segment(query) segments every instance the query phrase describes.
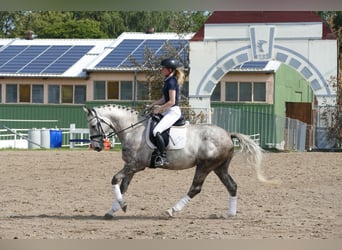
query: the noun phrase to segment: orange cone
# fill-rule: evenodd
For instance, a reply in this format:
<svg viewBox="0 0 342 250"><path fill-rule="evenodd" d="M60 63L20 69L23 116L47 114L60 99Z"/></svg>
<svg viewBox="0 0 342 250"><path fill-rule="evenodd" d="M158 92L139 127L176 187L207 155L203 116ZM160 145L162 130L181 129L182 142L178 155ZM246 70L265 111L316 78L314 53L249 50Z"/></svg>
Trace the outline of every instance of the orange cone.
<svg viewBox="0 0 342 250"><path fill-rule="evenodd" d="M111 147L109 139L104 139L104 149L106 150L110 150L110 145Z"/></svg>

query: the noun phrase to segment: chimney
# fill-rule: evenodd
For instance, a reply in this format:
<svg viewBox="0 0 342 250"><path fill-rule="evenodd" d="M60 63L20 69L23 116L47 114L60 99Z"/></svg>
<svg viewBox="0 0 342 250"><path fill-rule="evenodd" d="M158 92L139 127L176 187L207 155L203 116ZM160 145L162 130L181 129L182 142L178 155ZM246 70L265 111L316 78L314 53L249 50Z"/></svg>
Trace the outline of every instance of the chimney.
<svg viewBox="0 0 342 250"><path fill-rule="evenodd" d="M152 26L148 26L150 27L147 27L146 32L146 34L153 34L154 32L154 28Z"/></svg>
<svg viewBox="0 0 342 250"><path fill-rule="evenodd" d="M34 32L32 30L28 30L26 33L25 38L27 40L33 40L35 37Z"/></svg>

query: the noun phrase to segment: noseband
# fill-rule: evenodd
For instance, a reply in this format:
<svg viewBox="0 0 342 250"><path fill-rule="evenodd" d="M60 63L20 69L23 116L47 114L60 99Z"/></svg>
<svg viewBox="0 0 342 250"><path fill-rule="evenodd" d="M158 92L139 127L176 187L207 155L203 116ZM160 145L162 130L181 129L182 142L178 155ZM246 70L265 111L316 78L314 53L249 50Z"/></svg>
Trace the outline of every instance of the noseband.
<svg viewBox="0 0 342 250"><path fill-rule="evenodd" d="M98 130L99 134L94 135L90 136L90 140L92 141L97 138L101 138L102 140L106 138L108 138L114 135L115 133L116 132L112 132L107 135L106 135L102 126L102 122L103 123L107 125L114 131L115 131L114 126L110 123L109 123L105 120L103 118L99 117L95 109L92 109L93 113L94 111L94 115L89 121L88 119L88 123L94 119L96 119L97 132Z"/></svg>

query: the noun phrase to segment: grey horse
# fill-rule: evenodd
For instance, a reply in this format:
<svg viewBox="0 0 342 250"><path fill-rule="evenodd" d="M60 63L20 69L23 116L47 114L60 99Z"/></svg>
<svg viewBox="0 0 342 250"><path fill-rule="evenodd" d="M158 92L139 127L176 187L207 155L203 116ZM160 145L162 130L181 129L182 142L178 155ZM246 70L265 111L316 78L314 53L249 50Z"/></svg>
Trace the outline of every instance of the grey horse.
<svg viewBox="0 0 342 250"><path fill-rule="evenodd" d="M259 180L263 182L269 182L264 176L261 167L263 151L249 136L237 133L230 133L223 129L217 126L209 124L188 124L184 125L186 140L183 149L167 150L167 155L169 164L162 167L163 169L180 170L195 167L195 174L190 188L187 194L180 199L173 207L167 209L164 214L168 217L173 217L175 213L181 211L189 201L201 192L202 185L209 173L214 172L226 188L229 194L228 205L228 212L223 216L235 216L237 204L237 185L233 179L228 173L228 168L234 153L234 147L233 138L236 138L239 142L241 152L246 153L250 163L254 166ZM127 204L123 197L135 173L141 171L150 166L153 149L147 142L147 138L149 117L130 108L113 104L90 108L84 107L87 117L91 143L94 150L101 151L104 146L103 140L113 135L117 135L122 145L122 158L124 162L123 168L112 177L112 186L114 194L114 201L111 207L104 217L105 219L109 219L113 218L115 212L121 209L126 212Z"/></svg>

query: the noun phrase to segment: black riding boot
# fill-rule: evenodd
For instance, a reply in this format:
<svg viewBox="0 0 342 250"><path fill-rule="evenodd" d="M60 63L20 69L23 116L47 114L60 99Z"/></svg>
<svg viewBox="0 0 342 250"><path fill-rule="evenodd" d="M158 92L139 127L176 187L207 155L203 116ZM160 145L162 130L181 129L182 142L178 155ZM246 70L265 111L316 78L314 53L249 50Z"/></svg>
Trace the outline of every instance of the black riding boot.
<svg viewBox="0 0 342 250"><path fill-rule="evenodd" d="M168 162L166 156L166 148L164 140L161 134L158 132L155 137L156 138L157 150L157 155L155 159L155 167L159 167L168 164Z"/></svg>

